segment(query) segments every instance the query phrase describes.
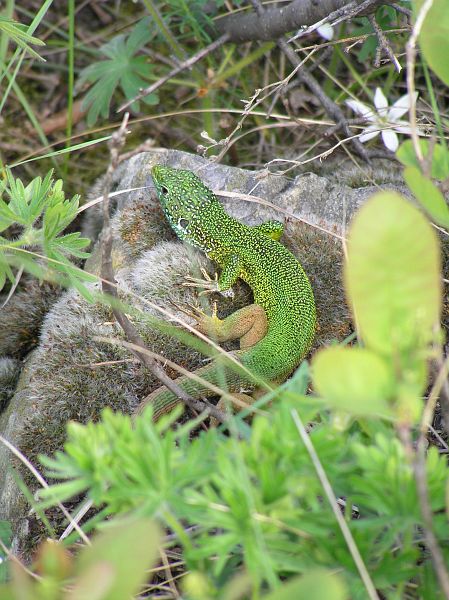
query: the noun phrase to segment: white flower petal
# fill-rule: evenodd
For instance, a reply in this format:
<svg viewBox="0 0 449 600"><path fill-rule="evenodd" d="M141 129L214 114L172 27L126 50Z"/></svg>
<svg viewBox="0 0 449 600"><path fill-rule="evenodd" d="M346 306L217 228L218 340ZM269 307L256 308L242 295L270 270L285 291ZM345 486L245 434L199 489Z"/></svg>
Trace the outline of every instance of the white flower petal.
<svg viewBox="0 0 449 600"><path fill-rule="evenodd" d="M357 100L347 99L345 102L347 106L353 110L357 114L363 117L368 118L372 118L374 115L373 111L367 106L361 102Z"/></svg>
<svg viewBox="0 0 449 600"><path fill-rule="evenodd" d="M317 32L325 39L329 41L333 39L334 35L334 31L333 27L328 23L326 23L317 28Z"/></svg>
<svg viewBox="0 0 449 600"><path fill-rule="evenodd" d="M388 102L385 96L380 88L376 88L374 99L374 104L379 114L382 116L386 115L388 108Z"/></svg>
<svg viewBox="0 0 449 600"><path fill-rule="evenodd" d="M412 131L411 127L409 125L399 126L395 125L393 130L399 133L411 135ZM423 133L418 130L420 129L417 129L418 135L422 134Z"/></svg>
<svg viewBox="0 0 449 600"><path fill-rule="evenodd" d="M379 134L379 127L376 125L371 125L363 130L362 135L359 136L359 142L364 143L375 137Z"/></svg>
<svg viewBox="0 0 449 600"><path fill-rule="evenodd" d="M405 113L409 111L410 105L410 97L408 93L398 99L391 107L388 112L388 117L389 121L393 122L397 122ZM415 102L419 93L415 92Z"/></svg>
<svg viewBox="0 0 449 600"><path fill-rule="evenodd" d="M394 130L388 129L386 129L381 132L382 138L385 145L390 151L395 152L397 149L399 145L398 137Z"/></svg>
<svg viewBox="0 0 449 600"><path fill-rule="evenodd" d="M402 125L403 121L399 121L400 125L395 124L394 129L395 131L399 133L411 135L412 133L412 129L409 124L406 124ZM422 128L418 127L416 129L418 136L424 136L425 132Z"/></svg>

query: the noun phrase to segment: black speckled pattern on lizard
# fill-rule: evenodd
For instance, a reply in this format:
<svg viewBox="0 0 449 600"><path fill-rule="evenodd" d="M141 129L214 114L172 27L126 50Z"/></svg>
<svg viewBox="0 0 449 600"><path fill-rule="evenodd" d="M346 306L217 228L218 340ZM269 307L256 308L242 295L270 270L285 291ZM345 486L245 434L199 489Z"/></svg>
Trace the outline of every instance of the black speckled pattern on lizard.
<svg viewBox="0 0 449 600"><path fill-rule="evenodd" d="M158 196L167 219L179 238L200 249L222 268L216 291L228 291L239 277L248 283L254 293L254 302L265 310L267 322L266 334L252 346L236 353L241 363L257 377L269 382L285 380L298 365L309 349L315 333L316 321L315 303L310 283L298 260L278 241L282 234L283 225L276 221L269 221L254 227L244 225L227 214L213 192L192 172L163 166L154 166L152 173ZM176 396L162 386L146 398L139 408L139 412L149 403L153 403L155 419L178 403ZM223 368L212 363L194 372L218 387L223 383ZM211 391L188 377L180 377L176 381L186 392L195 397L214 395ZM229 391L238 392L251 386L242 374L226 368L225 375ZM218 322L226 325L226 319Z"/></svg>

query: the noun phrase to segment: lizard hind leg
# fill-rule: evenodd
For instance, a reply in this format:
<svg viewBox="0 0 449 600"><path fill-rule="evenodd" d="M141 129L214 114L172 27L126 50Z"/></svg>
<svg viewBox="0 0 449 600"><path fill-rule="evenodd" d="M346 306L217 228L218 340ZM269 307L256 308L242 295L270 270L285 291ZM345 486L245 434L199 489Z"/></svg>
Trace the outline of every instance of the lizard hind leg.
<svg viewBox="0 0 449 600"><path fill-rule="evenodd" d="M216 310L216 303L211 317L202 313L195 315L197 319L197 329L218 342L222 342L230 340L239 339L241 349L249 348L254 345L266 335L268 327L267 317L265 311L260 305L252 304L244 307L236 311L224 319L217 318Z"/></svg>

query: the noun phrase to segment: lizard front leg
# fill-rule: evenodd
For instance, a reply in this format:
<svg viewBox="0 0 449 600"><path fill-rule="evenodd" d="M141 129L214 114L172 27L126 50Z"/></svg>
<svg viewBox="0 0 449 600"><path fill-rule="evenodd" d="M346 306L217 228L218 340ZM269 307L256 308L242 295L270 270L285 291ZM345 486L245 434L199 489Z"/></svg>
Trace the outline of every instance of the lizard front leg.
<svg viewBox="0 0 449 600"><path fill-rule="evenodd" d="M218 292L224 296L229 297L233 297L234 293L233 292L232 287L236 282L240 275L242 270L242 266L240 258L236 255L230 255L223 264L221 273L219 278L216 273L213 280L203 268L200 269L204 279L195 278L188 276L184 285L191 287L198 287L204 290L199 294Z"/></svg>

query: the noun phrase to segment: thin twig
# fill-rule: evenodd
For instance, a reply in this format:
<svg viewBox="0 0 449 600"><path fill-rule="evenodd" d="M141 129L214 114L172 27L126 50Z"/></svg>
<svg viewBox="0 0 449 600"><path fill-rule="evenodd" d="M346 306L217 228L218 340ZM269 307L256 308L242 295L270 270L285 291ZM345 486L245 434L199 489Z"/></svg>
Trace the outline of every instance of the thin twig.
<svg viewBox="0 0 449 600"><path fill-rule="evenodd" d="M226 15L216 20L215 25L217 31L221 34L226 32L230 34L230 41L237 44L249 41L266 40L264 41L275 40L286 33L297 30L304 26L313 25L321 19L345 6L356 4L347 0L294 0L285 5L281 3L272 8L260 11L256 9L257 15L251 13ZM386 4L385 0L356 0L358 4L365 7L364 14L372 12L381 4Z"/></svg>
<svg viewBox="0 0 449 600"><path fill-rule="evenodd" d="M232 138L237 131L241 130L243 123L248 115L255 114L254 108L258 106L274 92L275 93L276 89L280 89L288 83L317 50L318 49L314 49L302 60L297 59L297 63L294 68L282 81L270 84L261 89L257 89L251 98L245 102L245 107L239 120L230 134L225 139L220 141L219 144L223 146L222 150L214 157L214 161L219 162L230 147L234 144L246 134L242 134L242 136ZM299 123L298 118L291 122L294 123ZM268 117L268 113L264 113L264 117ZM274 118L278 118L273 115L269 115Z"/></svg>
<svg viewBox="0 0 449 600"><path fill-rule="evenodd" d="M373 600L379 600L379 597L360 553L348 525L342 515L338 505L337 499L324 469L299 415L297 410L292 410L291 414L296 427L303 443L310 457L327 498L350 552L370 599Z"/></svg>
<svg viewBox="0 0 449 600"><path fill-rule="evenodd" d="M377 22L374 15L369 15L368 17L371 24L376 34L378 41L378 46L374 66L379 69L380 63L381 53L383 49L388 56L390 60L394 65L397 72L400 73L402 69L402 67L396 57L389 42L382 29Z"/></svg>
<svg viewBox="0 0 449 600"><path fill-rule="evenodd" d="M18 286L22 276L24 269L22 265L18 270L17 274L16 274L14 282L6 298L2 304L0 305L0 309L3 309L8 303L9 302Z"/></svg>
<svg viewBox="0 0 449 600"><path fill-rule="evenodd" d="M42 581L43 577L42 577L26 567L26 565L22 563L20 559L12 552L0 538L0 548L5 555L9 560L17 565L17 567L21 569L29 575L29 576L37 581Z"/></svg>
<svg viewBox="0 0 449 600"><path fill-rule="evenodd" d="M176 363L162 356L147 349L141 349L141 351L151 358L162 362L183 376L188 377L211 391L216 395L220 396L238 406L242 409L246 409L250 410L252 414L257 414L267 416L266 412L251 406L237 398L200 376L195 372L191 373ZM219 415L221 421L226 420L226 415L212 405L201 401L194 400L196 404L192 404L191 408L199 412L203 412L205 407L209 412L211 416ZM139 347L134 344L121 340L100 336L96 336L93 340L120 346L135 351L139 351ZM147 406L146 399L144 399L137 408L134 414L141 414Z"/></svg>
<svg viewBox="0 0 449 600"><path fill-rule="evenodd" d="M202 49L190 58L182 62L168 73L146 88L140 90L138 94L132 99L123 104L118 108L117 112L121 112L135 102L138 101L152 93L158 89L166 82L181 72L191 67L200 60L220 47L228 41L230 36L227 32L206 47Z"/></svg>
<svg viewBox="0 0 449 600"><path fill-rule="evenodd" d="M169 586L174 598L179 598L181 597L178 591L174 582L176 578L173 576L167 556L163 548L160 546L159 550L161 558L165 573L165 581Z"/></svg>
<svg viewBox="0 0 449 600"><path fill-rule="evenodd" d="M404 7L396 3L392 3L391 5L396 11L405 15L409 18L411 18L413 13L412 12L411 10Z"/></svg>
<svg viewBox="0 0 449 600"><path fill-rule="evenodd" d="M309 89L318 99L328 115L332 117L336 123L342 123L341 128L346 136L351 137L351 133L344 114L340 107L331 100L325 93L316 79L308 72L303 69L297 72L297 77L306 84ZM284 39L280 38L277 42L278 46L292 64L296 67L300 62L293 49L288 45ZM362 143L356 137L352 141L354 148L361 157L368 162L370 162L368 153Z"/></svg>
<svg viewBox="0 0 449 600"><path fill-rule="evenodd" d="M341 123L341 129L347 137L351 137L351 133L344 114L338 105L333 102L325 93L316 79L305 68L299 69L302 63L292 48L287 43L285 39L281 37L276 40L277 45L283 53L295 68L297 78L304 83L319 100L327 114L331 116L336 123ZM366 162L370 163L370 158L364 146L357 138L353 138L352 143L357 152ZM265 13L265 9L259 0L250 0L253 6L260 20Z"/></svg>
<svg viewBox="0 0 449 600"><path fill-rule="evenodd" d="M62 542L75 528L75 524L79 523L84 516L89 511L93 504L93 500L87 500L77 511L74 515L67 527L61 535L58 542Z"/></svg>
<svg viewBox="0 0 449 600"><path fill-rule="evenodd" d="M286 41L289 43L313 32L323 25L329 23L333 27L343 21L348 20L364 12L368 9L372 10L372 6L378 4L377 0L366 0L362 3L355 1L349 2L326 16L312 25L301 30L293 37Z"/></svg>

